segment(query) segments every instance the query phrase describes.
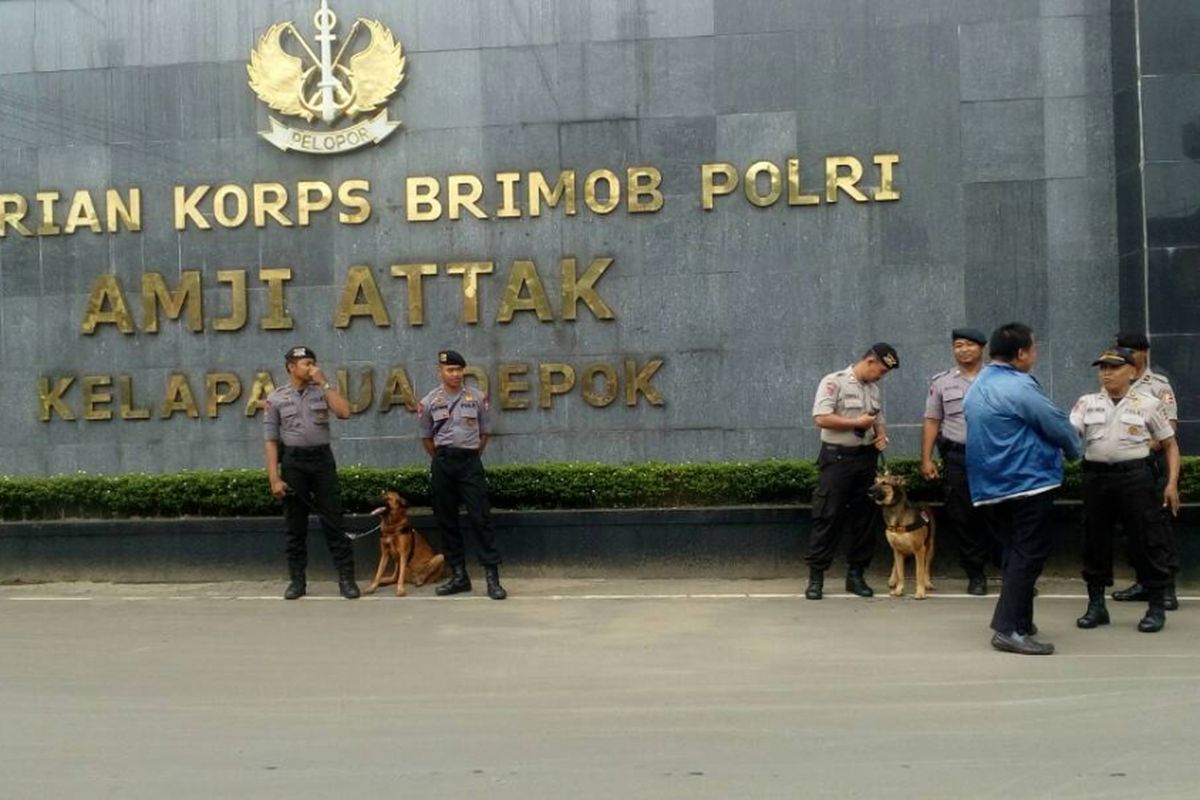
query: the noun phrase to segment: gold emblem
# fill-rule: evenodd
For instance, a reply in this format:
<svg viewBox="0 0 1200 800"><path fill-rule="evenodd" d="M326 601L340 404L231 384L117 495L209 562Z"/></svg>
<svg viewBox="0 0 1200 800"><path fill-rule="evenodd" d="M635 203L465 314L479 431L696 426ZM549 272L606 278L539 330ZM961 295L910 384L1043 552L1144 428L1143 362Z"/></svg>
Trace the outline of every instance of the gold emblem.
<svg viewBox="0 0 1200 800"><path fill-rule="evenodd" d="M343 153L385 139L402 123L388 118L388 108L379 109L394 95L405 76L406 59L400 43L380 21L357 17L335 54L333 50L337 17L324 0L313 17L319 54L313 50L292 22L275 23L260 37L247 66L250 88L272 110L310 122L318 119L327 129L292 128L269 115L270 129L259 134L280 150L296 150L316 154ZM343 63L349 45L366 37L370 39ZM343 128L331 127L342 118L352 122ZM294 44L300 55L289 52L284 43Z"/></svg>

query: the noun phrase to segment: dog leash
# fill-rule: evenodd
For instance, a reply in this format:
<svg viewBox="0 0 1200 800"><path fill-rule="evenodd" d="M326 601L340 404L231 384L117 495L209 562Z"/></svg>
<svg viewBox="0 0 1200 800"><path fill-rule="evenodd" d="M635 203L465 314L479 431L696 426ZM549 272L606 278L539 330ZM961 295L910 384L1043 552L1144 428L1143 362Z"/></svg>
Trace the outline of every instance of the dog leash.
<svg viewBox="0 0 1200 800"><path fill-rule="evenodd" d="M328 526L352 541L368 536L380 530L383 524L382 520L372 528L364 531L349 531L336 524L331 520L304 494L298 493L289 486L284 496L297 497ZM386 508L378 508L370 513L374 516L381 516L386 512Z"/></svg>

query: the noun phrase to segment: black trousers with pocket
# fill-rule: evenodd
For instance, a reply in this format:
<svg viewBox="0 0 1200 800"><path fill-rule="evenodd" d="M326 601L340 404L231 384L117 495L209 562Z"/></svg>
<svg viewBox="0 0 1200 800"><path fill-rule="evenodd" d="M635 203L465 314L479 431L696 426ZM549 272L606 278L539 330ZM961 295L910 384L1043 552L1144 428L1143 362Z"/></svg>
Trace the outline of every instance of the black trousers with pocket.
<svg viewBox="0 0 1200 800"><path fill-rule="evenodd" d="M336 463L330 447L293 448L281 445L280 477L294 493L284 498L284 511L287 530L286 551L289 575L304 575L308 562L307 545L309 517L316 510L339 578L353 579L355 572L353 553L350 541L343 535L344 525Z"/></svg>
<svg viewBox="0 0 1200 800"><path fill-rule="evenodd" d="M991 519L993 527L1005 540L1002 569L1002 585L991 623L992 630L1006 634L1031 632L1033 623L1034 589L1037 580L1051 551L1052 535L1050 524L1055 491L1046 491L1032 496L1012 499L983 507Z"/></svg>
<svg viewBox="0 0 1200 800"><path fill-rule="evenodd" d="M1085 536L1083 552L1083 578L1090 585L1112 586L1113 582L1114 543L1118 523L1124 531L1128 561L1135 571L1137 581L1147 588L1165 587L1171 580L1173 554L1170 529L1162 523L1161 498L1151 464L1145 459L1114 464L1099 464L1085 461L1083 465L1083 489L1085 524Z"/></svg>
<svg viewBox="0 0 1200 800"><path fill-rule="evenodd" d="M495 535L491 520L484 469L478 451L447 447L437 447L431 466L431 488L433 512L442 533L442 544L447 563L452 567L464 567L466 561L464 541L460 525L459 508L464 507L478 547L479 562L484 566L501 564L501 557L495 545Z"/></svg>
<svg viewBox="0 0 1200 800"><path fill-rule="evenodd" d="M950 442L939 442L938 446L943 460L943 527L941 531L958 543L960 564L967 576L984 576L989 565L1000 564L1001 546L999 539L992 529L990 517L983 510L972 505L966 468L964 447Z"/></svg>
<svg viewBox="0 0 1200 800"><path fill-rule="evenodd" d="M875 481L878 452L874 446L846 447L822 444L817 462L820 474L812 502L812 530L805 562L813 569L824 571L831 565L838 544L844 534L849 539L847 561L850 567L865 569L870 563L875 547L874 533L877 527L878 508L866 492Z"/></svg>

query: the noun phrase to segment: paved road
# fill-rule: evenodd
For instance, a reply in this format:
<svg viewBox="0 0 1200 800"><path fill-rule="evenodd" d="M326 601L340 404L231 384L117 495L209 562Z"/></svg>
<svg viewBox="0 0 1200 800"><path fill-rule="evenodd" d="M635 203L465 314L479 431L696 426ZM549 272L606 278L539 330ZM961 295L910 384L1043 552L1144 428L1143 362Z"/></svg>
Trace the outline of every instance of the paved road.
<svg viewBox="0 0 1200 800"><path fill-rule="evenodd" d="M1190 596L1158 636L1133 630L1142 608L1113 603L1114 625L1085 633L1072 625L1083 605L1079 583L1044 584L1037 621L1060 653L1047 659L998 654L987 646L991 601L946 594L927 601L833 597L816 604L797 598L795 581L513 581L510 601L432 598L426 588L403 600L385 594L353 603L334 598L331 584L295 604L277 600L278 584L126 585L68 584L0 587L0 798L310 798L396 796L582 798L1013 797L1195 797L1200 780L1198 708L1200 704L1200 601Z"/></svg>

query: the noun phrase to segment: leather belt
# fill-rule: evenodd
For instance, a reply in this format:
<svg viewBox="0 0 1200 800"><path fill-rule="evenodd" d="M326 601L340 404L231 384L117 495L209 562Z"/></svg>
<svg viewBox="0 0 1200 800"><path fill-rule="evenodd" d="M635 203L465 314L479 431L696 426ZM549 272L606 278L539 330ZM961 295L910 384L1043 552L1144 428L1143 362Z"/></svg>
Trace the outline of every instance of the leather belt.
<svg viewBox="0 0 1200 800"><path fill-rule="evenodd" d="M1090 461L1084 460L1082 467L1085 472L1106 473L1136 472L1151 467L1151 459L1147 457L1112 463Z"/></svg>

